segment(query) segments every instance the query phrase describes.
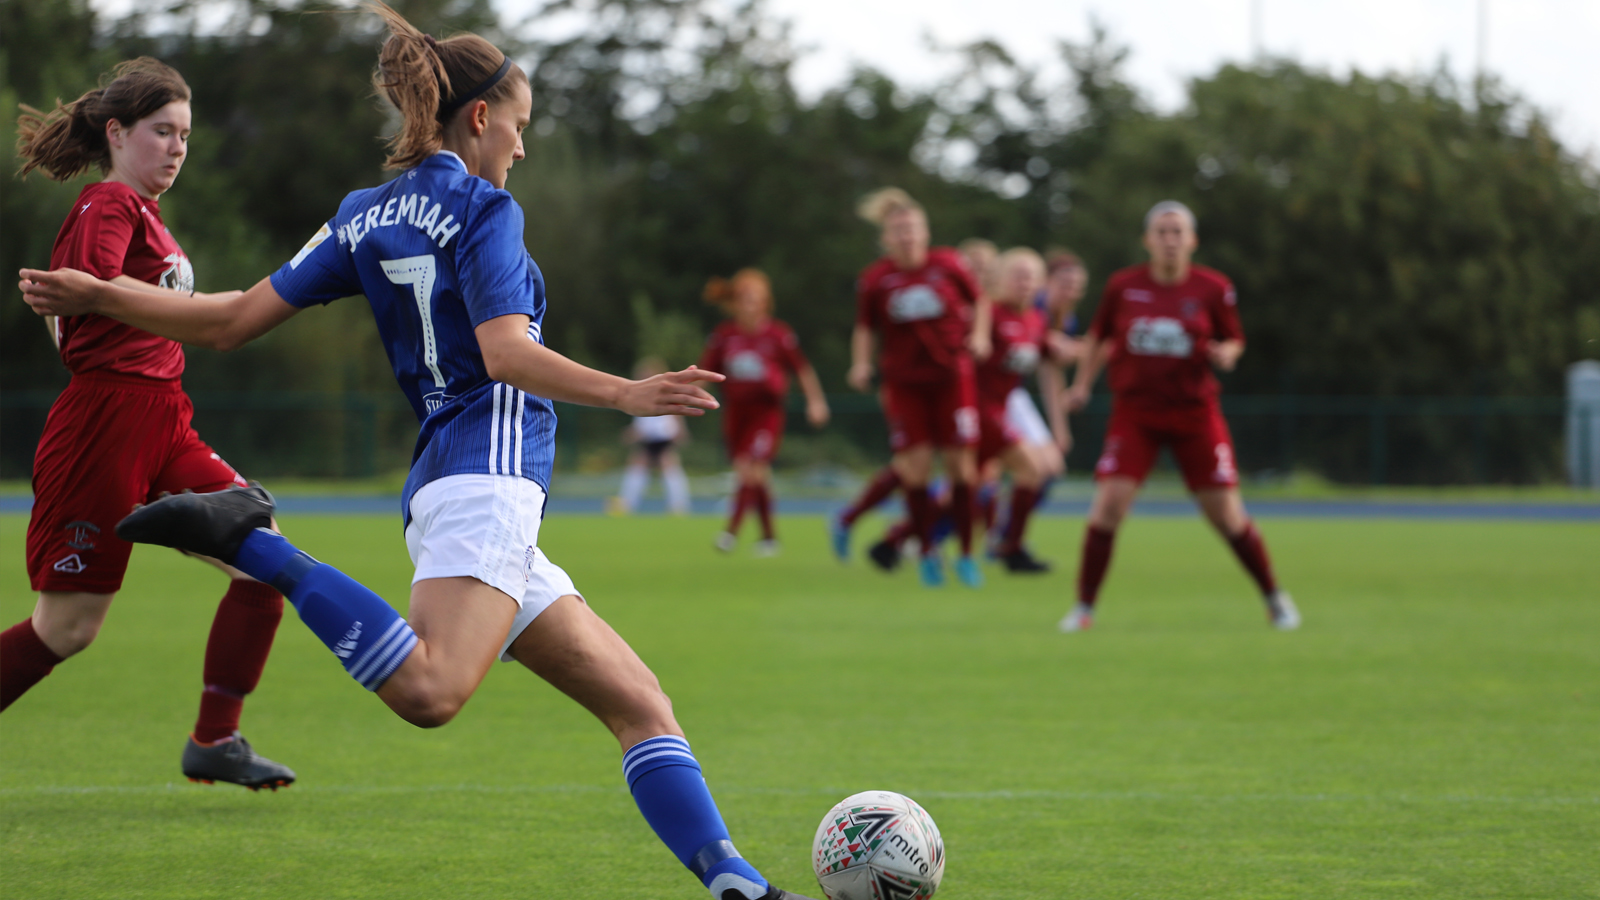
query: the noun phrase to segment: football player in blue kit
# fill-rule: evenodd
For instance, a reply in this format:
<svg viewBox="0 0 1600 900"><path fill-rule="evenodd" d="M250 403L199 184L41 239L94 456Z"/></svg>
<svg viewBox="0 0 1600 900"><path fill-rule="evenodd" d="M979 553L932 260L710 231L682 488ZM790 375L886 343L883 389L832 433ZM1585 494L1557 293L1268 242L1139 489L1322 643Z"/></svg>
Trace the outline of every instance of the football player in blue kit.
<svg viewBox="0 0 1600 900"><path fill-rule="evenodd" d="M364 585L299 550L271 527L272 497L259 487L170 497L141 508L117 528L126 538L217 558L282 591L353 678L411 723L430 728L448 723L473 693L495 660L518 661L594 713L621 742L623 773L642 814L665 844L719 900L805 900L773 886L737 852L659 681L622 638L588 607L568 576L539 550L537 540L554 458L554 400L613 408L636 416L700 415L718 405L697 383L722 379L695 367L634 382L589 369L543 347L541 328L546 303L542 277L523 245L523 213L503 187L511 164L524 157L521 135L531 114L531 90L522 71L488 41L471 34L435 41L379 2L368 3L391 29L381 51L376 83L405 119L390 145L389 166L404 173L380 187L353 192L298 254L274 274L230 301L201 303L172 291L125 289L70 270L22 272L24 295L40 314L94 311L177 341L222 349L240 347L310 306L358 294L367 297L398 381L422 424L403 498L404 537L416 568L407 620Z"/></svg>

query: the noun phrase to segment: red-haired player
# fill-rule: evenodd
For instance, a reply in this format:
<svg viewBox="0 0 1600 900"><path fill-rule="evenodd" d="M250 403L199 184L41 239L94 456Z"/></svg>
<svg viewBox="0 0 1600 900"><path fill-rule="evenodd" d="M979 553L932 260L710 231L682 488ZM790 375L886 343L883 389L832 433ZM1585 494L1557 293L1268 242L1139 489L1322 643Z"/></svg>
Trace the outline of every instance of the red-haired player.
<svg viewBox="0 0 1600 900"><path fill-rule="evenodd" d="M727 376L721 386L724 439L737 476L738 487L728 524L715 543L719 551L732 552L745 511L754 506L761 523L762 537L753 550L757 556L771 556L778 551L772 518L771 465L781 443L785 422L784 403L788 388L788 373L794 373L805 397L807 421L815 428L828 422L829 410L817 374L801 352L794 331L772 316L773 299L769 278L760 269L745 268L729 279L713 278L706 287L705 300L721 306L730 317L712 333L698 366Z"/></svg>
<svg viewBox="0 0 1600 900"><path fill-rule="evenodd" d="M72 380L51 408L36 453L33 476L35 500L27 534L27 569L38 600L32 616L0 634L0 710L12 703L65 659L85 649L96 637L125 574L132 546L112 529L138 503L151 501L163 492L213 492L245 483L191 428L192 406L179 381L185 362L182 345L99 314L48 319L52 337ZM191 121L190 90L178 72L151 58L142 58L118 65L105 85L46 115L30 109L19 121L24 175L36 167L55 180L67 180L93 166L105 173L104 180L84 187L55 240L51 267L71 267L142 290L194 295L192 265L161 220L158 198L173 185L185 159ZM206 649L200 715L182 756L182 770L193 780L234 782L254 789L291 784L294 772L256 754L236 730L245 696L257 686L282 615L283 597L273 587L230 572L234 579L219 604Z"/></svg>
<svg viewBox="0 0 1600 900"><path fill-rule="evenodd" d="M1081 410L1102 365L1108 368L1114 403L1102 454L1096 466L1097 490L1088 516L1078 580L1078 604L1059 624L1064 632L1089 628L1098 592L1109 564L1115 534L1163 445L1170 448L1206 520L1223 536L1261 590L1270 622L1282 631L1299 627L1301 617L1288 594L1278 589L1264 543L1241 503L1232 441L1218 401L1220 387L1210 368L1232 371L1245 347L1233 284L1220 272L1190 263L1198 242L1192 211L1174 200L1157 203L1145 217L1144 243L1151 261L1113 273L1091 323L1067 403Z"/></svg>
<svg viewBox="0 0 1600 900"><path fill-rule="evenodd" d="M972 345L988 343L988 315L980 288L955 249L931 248L928 224L922 208L902 190L887 187L867 197L859 208L862 217L881 227L881 244L886 254L863 272L858 283L858 314L851 345L852 364L847 381L859 391L871 390L875 353L881 354L882 396L890 430L893 465L902 483L909 517L924 550L919 569L924 585L937 586L944 582L944 571L931 538L934 522L928 491L935 449L941 450L951 485L951 511L962 553L954 565L958 578L970 587L981 585L982 575L971 555L974 487L976 480L975 448L978 432Z"/></svg>

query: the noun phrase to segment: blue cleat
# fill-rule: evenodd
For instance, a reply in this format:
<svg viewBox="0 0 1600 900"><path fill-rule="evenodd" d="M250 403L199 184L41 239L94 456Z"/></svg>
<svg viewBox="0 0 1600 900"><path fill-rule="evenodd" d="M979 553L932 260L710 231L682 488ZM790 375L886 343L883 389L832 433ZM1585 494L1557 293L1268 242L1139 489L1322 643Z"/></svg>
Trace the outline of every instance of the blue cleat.
<svg viewBox="0 0 1600 900"><path fill-rule="evenodd" d="M837 560L842 563L848 562L850 550L850 527L846 525L835 516L828 521L830 545Z"/></svg>
<svg viewBox="0 0 1600 900"><path fill-rule="evenodd" d="M942 587L945 582L945 575L941 560L937 554L930 554L920 558L919 565L919 576L923 585L929 587Z"/></svg>
<svg viewBox="0 0 1600 900"><path fill-rule="evenodd" d="M970 556L961 556L955 561L954 566L957 577L962 584L970 588L977 588L983 585L984 577L975 560Z"/></svg>

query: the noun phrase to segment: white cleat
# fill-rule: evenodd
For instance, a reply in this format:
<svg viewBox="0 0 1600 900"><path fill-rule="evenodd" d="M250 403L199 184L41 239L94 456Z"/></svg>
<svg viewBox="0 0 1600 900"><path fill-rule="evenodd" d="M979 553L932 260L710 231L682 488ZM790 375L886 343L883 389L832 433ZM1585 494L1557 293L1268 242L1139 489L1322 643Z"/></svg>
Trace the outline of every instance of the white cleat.
<svg viewBox="0 0 1600 900"><path fill-rule="evenodd" d="M737 546L737 539L735 535L729 532L724 531L717 536L714 543L715 549L724 554L731 553Z"/></svg>
<svg viewBox="0 0 1600 900"><path fill-rule="evenodd" d="M770 558L779 555L780 546L776 540L761 540L753 545L752 551L752 555L757 558Z"/></svg>
<svg viewBox="0 0 1600 900"><path fill-rule="evenodd" d="M1269 621L1275 629L1286 631L1299 629L1301 623L1301 616L1291 597L1287 592L1280 589L1266 596L1265 600Z"/></svg>
<svg viewBox="0 0 1600 900"><path fill-rule="evenodd" d="M1064 633L1071 633L1085 631L1092 627L1092 619L1093 607L1080 603L1058 623L1058 629Z"/></svg>

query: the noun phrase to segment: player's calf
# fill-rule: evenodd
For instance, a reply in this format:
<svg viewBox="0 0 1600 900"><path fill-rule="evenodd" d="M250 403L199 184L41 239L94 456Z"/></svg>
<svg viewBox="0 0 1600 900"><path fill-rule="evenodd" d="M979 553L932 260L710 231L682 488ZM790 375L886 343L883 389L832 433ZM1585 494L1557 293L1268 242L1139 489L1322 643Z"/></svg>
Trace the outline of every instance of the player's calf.
<svg viewBox="0 0 1600 900"><path fill-rule="evenodd" d="M418 640L408 623L379 596L335 568L321 563L293 546L281 535L268 530L275 505L270 494L259 486L202 494L183 494L166 497L137 510L116 526L118 535L129 541L173 547L216 558L232 565L256 580L273 585L290 600L307 626L329 647L353 678L369 690L376 691L411 653Z"/></svg>

